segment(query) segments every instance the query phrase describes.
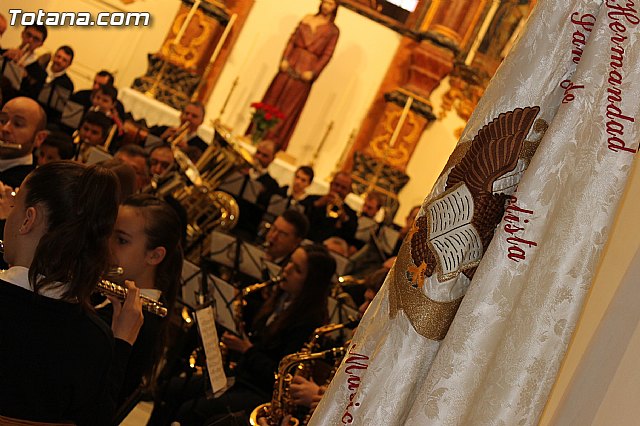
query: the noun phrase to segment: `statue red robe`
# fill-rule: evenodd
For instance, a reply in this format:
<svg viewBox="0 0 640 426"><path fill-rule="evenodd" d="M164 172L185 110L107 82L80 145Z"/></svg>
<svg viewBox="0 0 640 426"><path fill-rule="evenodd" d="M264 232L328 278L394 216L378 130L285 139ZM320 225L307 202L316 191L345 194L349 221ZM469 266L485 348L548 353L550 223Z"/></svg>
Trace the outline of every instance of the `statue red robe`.
<svg viewBox="0 0 640 426"><path fill-rule="evenodd" d="M276 75L264 96L262 102L275 106L284 113L285 118L268 133L266 137L275 141L280 150L285 150L309 95L312 85L329 61L334 51L339 35L339 30L333 22L318 26L315 31L303 20L298 25L288 42L282 59L287 61L290 67L286 72L280 71ZM314 74L310 81L305 81L300 77L304 71L310 71Z"/></svg>

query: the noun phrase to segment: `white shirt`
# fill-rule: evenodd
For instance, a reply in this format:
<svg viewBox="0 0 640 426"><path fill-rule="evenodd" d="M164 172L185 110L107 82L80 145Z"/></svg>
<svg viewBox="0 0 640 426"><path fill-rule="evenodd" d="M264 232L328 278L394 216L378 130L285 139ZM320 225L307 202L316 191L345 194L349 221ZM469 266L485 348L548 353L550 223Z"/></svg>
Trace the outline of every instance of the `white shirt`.
<svg viewBox="0 0 640 426"><path fill-rule="evenodd" d="M53 72L51 69L51 67L48 67L47 70L46 84L49 84L56 78L63 75L64 74L66 70L63 70L59 72Z"/></svg>
<svg viewBox="0 0 640 426"><path fill-rule="evenodd" d="M0 159L0 172L3 172L14 167L22 165L33 165L33 154L29 153L22 157L15 158L9 159Z"/></svg>
<svg viewBox="0 0 640 426"><path fill-rule="evenodd" d="M0 279L17 286L30 291L34 291L29 281L29 269L22 266L12 266L8 270L0 271ZM57 286L53 287L48 287L41 290L40 295L55 299L62 299L65 290L64 286Z"/></svg>

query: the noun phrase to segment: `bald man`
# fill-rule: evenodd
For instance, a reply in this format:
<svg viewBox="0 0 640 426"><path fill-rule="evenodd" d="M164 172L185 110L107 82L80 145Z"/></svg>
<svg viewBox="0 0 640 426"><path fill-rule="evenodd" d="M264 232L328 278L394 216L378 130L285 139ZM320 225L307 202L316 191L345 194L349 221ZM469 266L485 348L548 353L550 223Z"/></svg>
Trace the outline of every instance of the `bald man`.
<svg viewBox="0 0 640 426"><path fill-rule="evenodd" d="M12 148L0 147L0 181L12 187L19 187L23 180L35 167L32 154L34 147L47 137L45 129L47 120L45 112L36 101L25 97L18 97L6 102L0 114L0 140L7 144L13 144Z"/></svg>

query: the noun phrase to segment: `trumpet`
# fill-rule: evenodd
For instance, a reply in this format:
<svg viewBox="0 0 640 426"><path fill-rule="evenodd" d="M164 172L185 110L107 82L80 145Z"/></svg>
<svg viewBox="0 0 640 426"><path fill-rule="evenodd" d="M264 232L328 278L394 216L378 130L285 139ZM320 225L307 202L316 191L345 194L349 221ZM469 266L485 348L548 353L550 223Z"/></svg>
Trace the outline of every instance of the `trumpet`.
<svg viewBox="0 0 640 426"><path fill-rule="evenodd" d="M181 142L185 139L188 134L191 123L189 121L185 121L179 126L174 134L167 138L166 142L171 144L173 148L175 147Z"/></svg>
<svg viewBox="0 0 640 426"><path fill-rule="evenodd" d="M336 197L326 204L326 217L333 219L338 219L342 217L344 213L344 202L341 198Z"/></svg>

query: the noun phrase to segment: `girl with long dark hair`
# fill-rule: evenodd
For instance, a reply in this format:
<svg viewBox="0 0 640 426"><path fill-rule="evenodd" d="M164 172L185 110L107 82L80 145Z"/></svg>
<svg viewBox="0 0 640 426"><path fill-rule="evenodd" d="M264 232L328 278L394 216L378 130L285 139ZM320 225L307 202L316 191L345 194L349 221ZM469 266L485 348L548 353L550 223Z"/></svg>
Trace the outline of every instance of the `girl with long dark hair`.
<svg viewBox="0 0 640 426"><path fill-rule="evenodd" d="M179 219L173 208L163 201L151 195L139 194L128 197L120 207L110 245L112 265L123 268L124 274L120 279L132 280L145 296L161 301L168 310L169 316L163 318L144 312L144 323L132 350L130 358L127 364L124 382L117 399L119 404L139 386L144 377L149 385L152 369L162 355L167 327L179 286L183 260L181 244L181 228ZM111 312L108 308L103 316L110 317Z"/></svg>
<svg viewBox="0 0 640 426"><path fill-rule="evenodd" d="M271 399L274 382L274 375L281 357L299 351L315 329L328 321L327 302L331 281L336 267L335 260L321 244L299 247L292 255L290 261L283 270L283 280L258 313L252 327L251 337L239 337L225 332L221 339L229 349L241 354L236 370L236 380L234 385L222 395L214 399L199 398L197 391L201 394L202 384L195 382L191 385L173 386L174 390L184 392L180 395L165 395L166 404L156 406L149 425L168 424L174 419L184 425L201 424L208 419L214 419L232 412L244 411L247 416L254 407ZM183 401L176 415L171 406Z"/></svg>
<svg viewBox="0 0 640 426"><path fill-rule="evenodd" d="M77 424L104 424L110 421L113 404L107 392L114 354L114 341L112 331L92 313L88 298L109 266L109 241L117 214L118 186L115 174L98 166L87 167L73 162L53 162L37 169L27 176L17 193L4 228L4 259L11 267L0 274L0 416L46 422L72 421ZM114 322L117 337L122 337L120 320L129 312L132 303L138 304L138 290L128 283L130 298L124 309L119 310ZM138 331L133 327L127 334L128 341L135 340Z"/></svg>

